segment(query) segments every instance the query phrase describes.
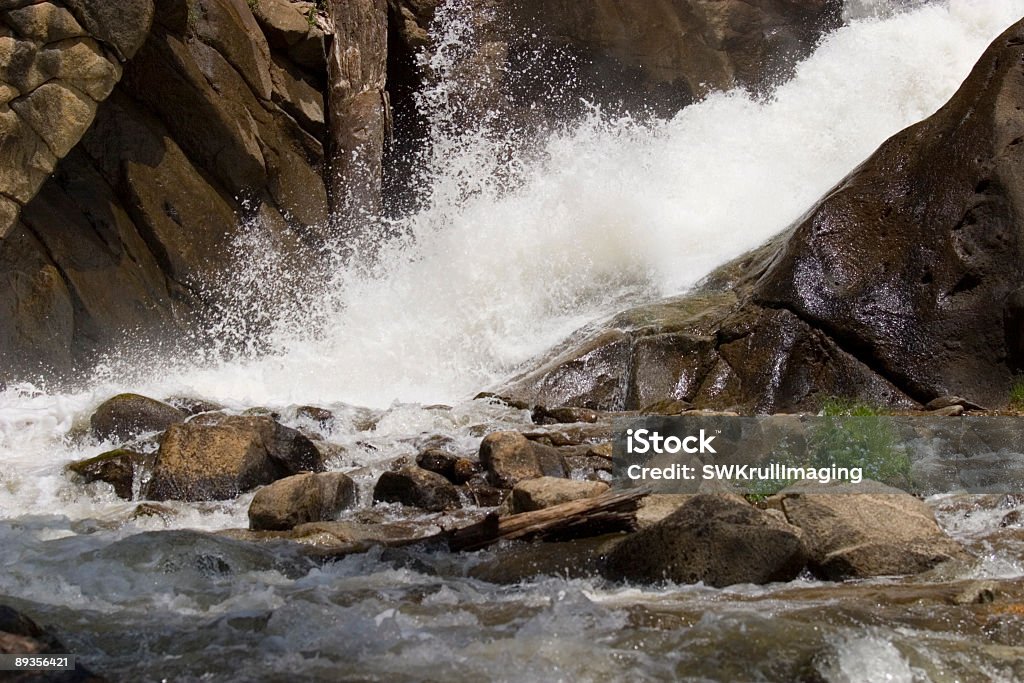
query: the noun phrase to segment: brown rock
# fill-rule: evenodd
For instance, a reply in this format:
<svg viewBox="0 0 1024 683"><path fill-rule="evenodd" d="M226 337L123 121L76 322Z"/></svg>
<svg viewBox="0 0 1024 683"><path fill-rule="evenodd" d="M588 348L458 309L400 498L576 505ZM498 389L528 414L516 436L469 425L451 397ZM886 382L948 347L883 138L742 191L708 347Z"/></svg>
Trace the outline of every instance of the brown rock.
<svg viewBox="0 0 1024 683"><path fill-rule="evenodd" d="M509 488L522 480L546 476L565 477L567 473L561 456L555 448L532 442L519 432L495 432L484 438L480 447L480 461L493 485L502 488Z"/></svg>
<svg viewBox="0 0 1024 683"><path fill-rule="evenodd" d="M408 466L397 471L383 473L375 486L373 497L375 501L397 503L436 512L461 508L461 502L458 492L454 485L441 475L418 467Z"/></svg>
<svg viewBox="0 0 1024 683"><path fill-rule="evenodd" d="M307 438L267 417L220 416L212 414L199 416L189 423L170 427L163 435L153 472L147 491L147 497L154 500L212 500L232 498L242 492L302 471L323 471L321 454Z"/></svg>
<svg viewBox="0 0 1024 683"><path fill-rule="evenodd" d="M858 485L848 484L836 485L802 484L780 492L783 510L789 522L803 530L810 553L810 567L818 576L830 580L919 573L947 560L967 557L965 551L940 529L927 505L903 491L874 482L865 481Z"/></svg>
<svg viewBox="0 0 1024 683"><path fill-rule="evenodd" d="M187 416L185 412L168 404L137 394L118 394L99 405L90 418L91 433L99 440L112 439L126 440L143 433L163 431L172 425L184 422Z"/></svg>
<svg viewBox="0 0 1024 683"><path fill-rule="evenodd" d="M88 459L72 463L67 466L68 470L79 475L88 483L99 480L111 484L119 497L129 500L133 498L134 483L136 478L136 472L147 463L152 461L154 457L133 451L121 449L116 449Z"/></svg>
<svg viewBox="0 0 1024 683"><path fill-rule="evenodd" d="M344 474L336 472L321 473L303 473L279 480L257 491L248 510L251 530L286 530L305 523L333 520L340 511L354 504L356 491L354 482Z"/></svg>
<svg viewBox="0 0 1024 683"><path fill-rule="evenodd" d="M610 487L607 483L595 481L584 481L546 476L519 482L512 488L511 503L511 514L538 510L579 499L593 497L608 491Z"/></svg>
<svg viewBox="0 0 1024 683"><path fill-rule="evenodd" d="M806 564L807 552L800 529L780 521L736 496L717 494L703 494L694 496L677 510L659 522L628 537L611 551L602 572L611 579L648 583L666 581L681 583L704 583L711 586L721 587L739 583L762 583L794 580Z"/></svg>

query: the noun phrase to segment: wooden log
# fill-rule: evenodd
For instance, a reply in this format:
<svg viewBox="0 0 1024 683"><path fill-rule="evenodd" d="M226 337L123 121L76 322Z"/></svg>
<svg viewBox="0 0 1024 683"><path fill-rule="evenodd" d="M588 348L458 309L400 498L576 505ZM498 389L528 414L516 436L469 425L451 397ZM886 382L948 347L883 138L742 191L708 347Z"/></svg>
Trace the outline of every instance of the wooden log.
<svg viewBox="0 0 1024 683"><path fill-rule="evenodd" d="M502 517L493 513L480 522L444 533L449 548L454 551L475 550L483 548L503 540L521 540L532 539L561 540L586 537L635 528L637 511L640 500L650 493L645 488L625 492L610 492L600 496L572 501L540 510Z"/></svg>

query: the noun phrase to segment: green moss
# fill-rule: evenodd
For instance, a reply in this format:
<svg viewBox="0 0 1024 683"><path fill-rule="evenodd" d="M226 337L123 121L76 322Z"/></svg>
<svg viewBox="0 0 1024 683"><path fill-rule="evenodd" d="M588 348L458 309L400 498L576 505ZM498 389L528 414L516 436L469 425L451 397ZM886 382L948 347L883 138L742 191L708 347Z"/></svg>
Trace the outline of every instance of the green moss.
<svg viewBox="0 0 1024 683"><path fill-rule="evenodd" d="M874 417L884 414L881 410L864 403L848 399L844 399L832 397L825 400L822 405L821 414L826 417Z"/></svg>
<svg viewBox="0 0 1024 683"><path fill-rule="evenodd" d="M1011 390L1009 398L1009 407L1013 410L1024 412L1024 376L1019 376Z"/></svg>

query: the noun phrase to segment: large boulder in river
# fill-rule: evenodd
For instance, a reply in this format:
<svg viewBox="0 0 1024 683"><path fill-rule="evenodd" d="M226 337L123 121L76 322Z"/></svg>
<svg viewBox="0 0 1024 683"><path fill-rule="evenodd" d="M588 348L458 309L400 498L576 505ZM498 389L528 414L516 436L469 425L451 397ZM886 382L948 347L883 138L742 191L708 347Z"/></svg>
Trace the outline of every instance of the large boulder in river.
<svg viewBox="0 0 1024 683"><path fill-rule="evenodd" d="M356 491L354 483L351 478L340 472L303 473L279 480L257 491L248 510L249 528L255 530L288 530L305 523L329 521L335 518L339 512L354 503Z"/></svg>
<svg viewBox="0 0 1024 683"><path fill-rule="evenodd" d="M324 470L323 458L312 442L295 430L283 426L269 417L226 416L212 414L197 418L188 423L171 427L162 435L152 477L147 488L147 497L154 500L170 499L191 501L227 499L251 489L303 471L319 472Z"/></svg>
<svg viewBox="0 0 1024 683"><path fill-rule="evenodd" d="M137 394L126 393L117 395L100 404L89 419L92 435L101 440L112 439L126 440L147 432L163 431L172 425L184 422L187 416L185 412L171 405Z"/></svg>
<svg viewBox="0 0 1024 683"><path fill-rule="evenodd" d="M819 577L830 580L919 573L946 561L968 557L963 548L940 529L929 507L918 499L900 490L875 482L856 484L800 484L780 492L781 506L789 522L803 530L810 552L810 568Z"/></svg>
<svg viewBox="0 0 1024 683"><path fill-rule="evenodd" d="M676 511L655 524L630 535L610 552L602 572L611 579L647 583L669 581L687 584L701 582L711 586L721 587L739 583L763 583L792 580L803 570L808 558L801 530L764 511L757 509L738 496L722 494L700 494L692 497Z"/></svg>
<svg viewBox="0 0 1024 683"><path fill-rule="evenodd" d="M599 331L580 334L499 393L532 403L579 405L596 409L637 409L670 397L710 408L739 407L756 413L816 410L825 396L855 397L891 406L916 406L952 394L986 406L1005 406L1015 377L1024 367L1024 144L1024 25L1021 21L994 41L952 99L933 116L893 136L784 234L713 273L697 292L624 312Z"/></svg>

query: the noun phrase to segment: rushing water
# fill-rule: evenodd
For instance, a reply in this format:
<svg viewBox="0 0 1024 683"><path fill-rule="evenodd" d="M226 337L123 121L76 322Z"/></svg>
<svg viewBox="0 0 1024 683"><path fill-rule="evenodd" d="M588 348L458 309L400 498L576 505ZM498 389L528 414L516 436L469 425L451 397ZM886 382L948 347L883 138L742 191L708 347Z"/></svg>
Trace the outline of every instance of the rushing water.
<svg viewBox="0 0 1024 683"><path fill-rule="evenodd" d="M215 362L181 359L141 363L112 359L84 392L60 393L25 384L0 392L0 594L56 627L62 637L97 669L127 680L235 680L307 678L367 680L618 680L640 671L651 677L701 680L920 681L1016 680L1023 677L1020 612L952 603L938 596L942 581L995 578L1013 599L1024 600L1021 535L992 529L1019 501L1003 499L979 510L936 499L945 524L983 558L958 574L901 584L833 587L807 582L761 588L623 587L588 578L543 576L508 586L475 579L474 567L496 560L492 551L463 557L417 551L360 555L321 567L284 546L256 547L205 533L245 525L248 496L218 504L171 504L169 514L138 517L104 485L80 486L62 472L66 463L110 448L85 435L88 416L99 402L123 389L160 397L184 395L220 401L230 408L273 407L292 426L312 428L294 409L299 404L325 405L337 414L323 437L346 448L332 466L354 471L365 492L383 463L415 452L418 438L441 433L470 453L485 431L529 422L526 413L467 399L583 325L631 302L683 291L717 265L785 227L889 135L933 112L952 94L990 40L1024 13L1024 0L950 0L895 13L881 0L862 0L847 7L851 23L831 35L770 98L761 101L741 92L714 94L668 121L641 123L595 112L529 149L490 135L463 135L451 129L445 78L424 95L435 124L433 156L424 161L424 209L392 226L397 237L378 245L372 269L340 269L325 280L313 310L270 311L269 354ZM472 40L472 28L452 19L440 40L451 48ZM440 52L432 69L444 75L453 50ZM374 428L361 428L366 412L350 405L374 406ZM254 272L274 272L272 253ZM451 2L441 16L456 18L459 3ZM443 400L455 408L424 406Z"/></svg>

